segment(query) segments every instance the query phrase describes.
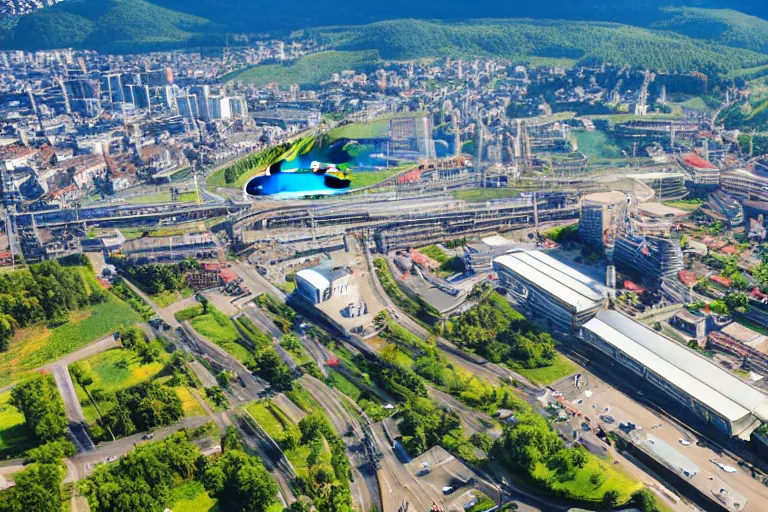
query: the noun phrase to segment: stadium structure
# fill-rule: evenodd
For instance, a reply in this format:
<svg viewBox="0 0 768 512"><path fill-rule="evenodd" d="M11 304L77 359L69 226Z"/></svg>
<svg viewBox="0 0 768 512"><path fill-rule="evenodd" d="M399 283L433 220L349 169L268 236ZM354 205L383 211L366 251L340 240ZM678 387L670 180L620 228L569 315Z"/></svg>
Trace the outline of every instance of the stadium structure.
<svg viewBox="0 0 768 512"><path fill-rule="evenodd" d="M576 331L580 325L596 314L604 305L606 298L606 289L593 279L540 251L516 251L494 258L493 269L498 274L500 286L508 293L511 300L532 319L539 320L551 331L569 334Z"/></svg>

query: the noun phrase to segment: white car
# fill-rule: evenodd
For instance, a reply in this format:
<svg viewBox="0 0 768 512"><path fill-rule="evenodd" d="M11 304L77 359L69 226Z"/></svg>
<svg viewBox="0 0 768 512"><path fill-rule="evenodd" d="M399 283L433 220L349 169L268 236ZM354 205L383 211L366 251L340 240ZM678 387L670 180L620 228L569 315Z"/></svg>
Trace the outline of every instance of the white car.
<svg viewBox="0 0 768 512"><path fill-rule="evenodd" d="M115 455L116 456L110 456L105 459L107 463L117 461L119 457Z"/></svg>
<svg viewBox="0 0 768 512"><path fill-rule="evenodd" d="M681 438L680 440L679 438L679 443L684 446L689 446L691 444L690 442L686 440Z"/></svg>

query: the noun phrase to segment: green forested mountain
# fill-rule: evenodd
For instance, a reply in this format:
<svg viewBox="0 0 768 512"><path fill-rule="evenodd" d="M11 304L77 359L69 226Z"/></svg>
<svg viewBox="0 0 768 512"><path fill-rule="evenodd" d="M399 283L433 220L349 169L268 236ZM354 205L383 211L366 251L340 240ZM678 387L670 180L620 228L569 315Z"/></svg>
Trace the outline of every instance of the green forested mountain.
<svg viewBox="0 0 768 512"><path fill-rule="evenodd" d="M307 0L292 0L290 10L282 4L265 4L243 0L101 0L68 0L0 25L0 47L8 49L87 48L120 53L220 45L233 33L288 35L288 29L302 29L305 34L317 36L336 51L365 53L337 53L300 61L290 69L275 67L255 70L242 78L258 81L264 79L264 73L293 80L298 72L305 82L316 82L315 75L327 75L341 68L361 69L371 64L375 51L384 59L407 59L421 57L486 55L525 61L535 57L568 58L585 64L606 62L670 71L700 71L710 74L750 77L763 75L768 64L768 21L735 11L684 7L663 7L667 0L619 0L615 2L550 0L546 7L510 2L486 14L486 3L460 4L454 0L440 2L441 13L433 12L437 3L394 0L385 4L369 4L344 0L331 0L322 4ZM617 19L634 25L597 21L526 19L491 19L450 22L477 14L502 15L511 11L536 17L555 15L570 18ZM424 17L431 14L450 21L427 21L416 19L399 19L354 25L348 23L403 16ZM754 12L760 12L760 2L738 1ZM726 0L695 1L699 4L717 6ZM333 28L311 28L332 23ZM578 3L578 13L570 8ZM680 0L681 5L694 1Z"/></svg>
<svg viewBox="0 0 768 512"><path fill-rule="evenodd" d="M116 52L136 52L155 49L183 47L198 40L217 28L205 19L164 8L143 0L69 0L19 18L12 29L3 34L0 42L4 48L30 50L68 47L87 48Z"/></svg>
<svg viewBox="0 0 768 512"><path fill-rule="evenodd" d="M698 39L711 40L729 46L743 48L761 52L768 53L768 21L758 17L752 16L730 9L674 8L670 7L663 10L668 16L651 24L651 28L669 30Z"/></svg>
<svg viewBox="0 0 768 512"><path fill-rule="evenodd" d="M570 22L543 20L484 20L450 24L415 20L395 20L345 28L319 29L313 32L336 48L343 50L366 50L377 49L384 59L408 59L432 56L455 55L490 55L523 60L532 57L572 58L583 63L596 63L607 62L620 65L626 64L658 70L675 71L697 70L714 74L721 74L733 69L750 68L768 63L768 56L761 53L694 39L674 33L603 22Z"/></svg>

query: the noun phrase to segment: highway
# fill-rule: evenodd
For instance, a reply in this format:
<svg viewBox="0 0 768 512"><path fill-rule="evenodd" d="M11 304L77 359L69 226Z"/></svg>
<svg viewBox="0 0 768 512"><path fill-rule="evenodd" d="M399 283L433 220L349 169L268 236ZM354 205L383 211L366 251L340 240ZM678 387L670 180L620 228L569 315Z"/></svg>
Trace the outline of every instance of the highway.
<svg viewBox="0 0 768 512"><path fill-rule="evenodd" d="M144 433L138 433L133 435L119 439L115 441L102 443L93 449L86 452L79 453L71 458L65 460L68 470L64 482L72 482L83 479L90 475L97 464L106 462L107 458L124 456L142 441ZM184 428L193 429L210 421L209 416L195 416L185 418L179 422L169 426L160 428L152 432L155 440L161 440Z"/></svg>
<svg viewBox="0 0 768 512"><path fill-rule="evenodd" d="M381 499L376 468L365 447L364 434L360 422L344 407L339 398L326 384L308 375L304 375L300 380L303 385L324 409L346 446L346 451L354 477L350 484L353 500L360 511L368 511L374 508L379 509L381 504Z"/></svg>
<svg viewBox="0 0 768 512"><path fill-rule="evenodd" d="M465 353L451 342L441 336L437 336L412 319L405 313L391 300L382 287L376 275L370 253L366 250L362 249L367 266L366 276L369 280L373 291L380 303L394 315L397 322L410 331L423 339L435 338L436 345L451 363L464 369L473 374L483 378L494 384L501 380L507 383L515 381L523 387L530 393L536 393L540 389L524 377L508 369L487 361L481 357Z"/></svg>

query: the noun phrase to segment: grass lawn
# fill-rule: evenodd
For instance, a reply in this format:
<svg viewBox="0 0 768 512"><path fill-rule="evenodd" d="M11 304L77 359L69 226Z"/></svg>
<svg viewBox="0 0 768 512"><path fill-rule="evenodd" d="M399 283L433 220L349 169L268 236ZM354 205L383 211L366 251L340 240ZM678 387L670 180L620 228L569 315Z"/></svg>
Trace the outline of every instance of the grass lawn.
<svg viewBox="0 0 768 512"><path fill-rule="evenodd" d="M329 131L327 135L330 141L345 139L355 140L359 139L386 138L389 134L389 120L378 120L368 123L353 123L342 126Z"/></svg>
<svg viewBox="0 0 768 512"><path fill-rule="evenodd" d="M479 491L472 491L472 493L475 497L477 499L477 503L468 509L466 508L467 512L484 512L492 508L496 505L494 501L485 494Z"/></svg>
<svg viewBox="0 0 768 512"><path fill-rule="evenodd" d="M422 253L438 262L441 265L448 261L449 257L443 250L436 245L431 245L417 249Z"/></svg>
<svg viewBox="0 0 768 512"><path fill-rule="evenodd" d="M689 211L693 211L697 209L703 205L705 201L698 199L680 199L682 200L670 201L664 201L663 204L670 207L678 208L682 210Z"/></svg>
<svg viewBox="0 0 768 512"><path fill-rule="evenodd" d="M285 393L287 397L303 411L310 414L314 412L322 409L316 400L312 396L303 386L296 384L292 390Z"/></svg>
<svg viewBox="0 0 768 512"><path fill-rule="evenodd" d="M175 512L212 512L218 508L216 506L217 500L209 496L205 490L202 483L196 480L191 480L180 485L174 488L171 493L169 503L169 507Z"/></svg>
<svg viewBox="0 0 768 512"><path fill-rule="evenodd" d="M242 345L238 343L240 336L239 332L230 318L216 309L212 305L208 305L208 313L196 316L190 320L191 326L202 336L221 347L231 355L243 363L252 358L251 353Z"/></svg>
<svg viewBox="0 0 768 512"><path fill-rule="evenodd" d="M71 313L69 322L51 329L42 324L26 328L17 332L10 344L9 350L0 354L0 386L7 385L17 378L19 374L39 367L52 362L90 343L113 333L122 325L129 325L141 320L138 315L129 305L109 293L106 301Z"/></svg>
<svg viewBox="0 0 768 512"><path fill-rule="evenodd" d="M266 433L275 440L281 439L285 431L292 423L284 413L275 404L268 400L249 403L246 409ZM330 463L330 453L325 440L321 440L316 444L300 445L292 449L284 450L285 454L299 475L306 476L308 467L307 459L314 449L318 451L320 460Z"/></svg>
<svg viewBox="0 0 768 512"><path fill-rule="evenodd" d="M350 175L351 181L350 188L351 190L375 185L391 177L402 173L414 167L414 164L407 164L382 170L374 171L352 171Z"/></svg>
<svg viewBox="0 0 768 512"><path fill-rule="evenodd" d="M270 436L274 439L279 439L285 430L291 423L287 416L274 404L269 400L261 400L263 401L253 402L246 406L246 409L261 427Z"/></svg>
<svg viewBox="0 0 768 512"><path fill-rule="evenodd" d="M35 442L27 434L27 430L24 423L24 418L21 412L9 404L11 392L0 393L0 459L21 455L26 450L35 446Z"/></svg>
<svg viewBox="0 0 768 512"><path fill-rule="evenodd" d="M168 356L166 352L162 350L160 360L145 365L141 359L134 351L125 349L115 348L90 357L81 361L81 364L93 380L93 384L89 387L92 397L97 390L104 393L112 393L129 388L158 376L163 369ZM86 419L90 422L94 422L98 417L97 411L80 386L75 386ZM106 413L110 408L110 404L100 401L98 405L102 413Z"/></svg>
<svg viewBox="0 0 768 512"><path fill-rule="evenodd" d="M598 130L593 131L581 130L577 130L573 132L579 150L591 159L595 158L602 159L620 158L622 155L619 147L605 132Z"/></svg>
<svg viewBox="0 0 768 512"><path fill-rule="evenodd" d="M350 380L336 370L330 369L329 374L329 385L337 389L355 401L358 401L361 395L361 390Z"/></svg>
<svg viewBox="0 0 768 512"><path fill-rule="evenodd" d="M284 453L294 467L298 475L306 477L308 474L308 459L313 450L318 453L318 463L325 463L330 465L331 455L327 443L323 438L306 445L300 445L293 449L287 450Z"/></svg>
<svg viewBox="0 0 768 512"><path fill-rule="evenodd" d="M129 240L140 238L146 233L148 237L164 237L181 235L187 233L199 232L201 228L208 229L221 221L224 217L216 217L201 221L196 221L168 226L159 226L155 225L151 226L120 227L120 232Z"/></svg>
<svg viewBox="0 0 768 512"><path fill-rule="evenodd" d="M617 490L621 495L620 503L629 499L631 494L638 489L642 488L643 484L613 466L609 461L605 461L593 455L588 455L588 463L578 472L573 480L560 481L552 470L548 469L544 463L537 464L532 476L537 480L545 483L551 489L563 493L569 497L594 501L599 501L607 490ZM594 484L590 479L594 478L598 485Z"/></svg>
<svg viewBox="0 0 768 512"><path fill-rule="evenodd" d="M413 365L413 359L396 345L395 343L391 343L381 350L380 355L381 358L386 361L406 369L410 369Z"/></svg>
<svg viewBox="0 0 768 512"><path fill-rule="evenodd" d="M279 284L278 283L278 288L284 292L284 293L289 294L293 292L295 290L296 286L294 281L285 281Z"/></svg>
<svg viewBox="0 0 768 512"><path fill-rule="evenodd" d="M175 291L164 290L163 292L150 296L153 302L160 308L164 308L178 301L179 299L179 293Z"/></svg>
<svg viewBox="0 0 768 512"><path fill-rule="evenodd" d="M174 388L173 388L181 400L185 416L191 417L192 416L204 416L206 413L202 406L189 387L185 386L179 386Z"/></svg>
<svg viewBox="0 0 768 512"><path fill-rule="evenodd" d="M458 190L451 192L454 198L472 203L477 202L483 202L496 199L513 198L520 195L520 191L512 188L491 188L489 189L472 189Z"/></svg>
<svg viewBox="0 0 768 512"><path fill-rule="evenodd" d="M577 371L577 366L562 355L558 353L553 364L547 367L532 369L516 368L514 370L533 382L540 385L547 385L572 374Z"/></svg>

